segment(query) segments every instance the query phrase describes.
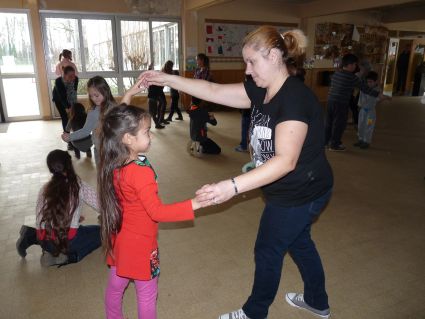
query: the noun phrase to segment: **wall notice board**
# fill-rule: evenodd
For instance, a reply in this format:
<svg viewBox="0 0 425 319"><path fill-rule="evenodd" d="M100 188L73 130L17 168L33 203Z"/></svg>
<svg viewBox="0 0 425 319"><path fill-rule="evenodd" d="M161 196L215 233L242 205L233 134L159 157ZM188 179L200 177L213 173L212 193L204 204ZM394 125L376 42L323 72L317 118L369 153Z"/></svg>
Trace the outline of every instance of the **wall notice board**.
<svg viewBox="0 0 425 319"><path fill-rule="evenodd" d="M238 58L242 57L242 42L245 36L257 28L262 25L273 25L281 33L297 27L297 23L280 23L245 21L217 20L205 19L205 53L209 56L213 57L234 58Z"/></svg>

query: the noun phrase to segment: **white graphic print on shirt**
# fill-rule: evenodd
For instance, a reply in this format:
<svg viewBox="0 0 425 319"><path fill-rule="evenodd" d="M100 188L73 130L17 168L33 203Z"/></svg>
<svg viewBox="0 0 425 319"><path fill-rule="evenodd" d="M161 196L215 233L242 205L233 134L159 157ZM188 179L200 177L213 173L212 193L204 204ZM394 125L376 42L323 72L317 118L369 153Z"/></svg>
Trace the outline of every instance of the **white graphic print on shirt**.
<svg viewBox="0 0 425 319"><path fill-rule="evenodd" d="M258 108L254 104L251 117L251 124L250 133L251 139L250 143L252 148L252 156L256 167L257 167L263 164L269 159L273 157L275 153L274 150L272 138L272 130L269 126L270 122L270 115L262 114Z"/></svg>

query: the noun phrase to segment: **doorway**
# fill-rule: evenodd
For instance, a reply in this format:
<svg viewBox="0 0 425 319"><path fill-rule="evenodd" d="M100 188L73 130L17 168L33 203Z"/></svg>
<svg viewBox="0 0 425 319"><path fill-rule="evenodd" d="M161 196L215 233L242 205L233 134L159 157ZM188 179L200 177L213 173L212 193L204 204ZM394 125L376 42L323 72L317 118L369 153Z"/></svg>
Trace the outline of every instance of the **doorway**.
<svg viewBox="0 0 425 319"><path fill-rule="evenodd" d="M399 43L399 39L394 38L390 38L389 43L387 55L388 57L385 76L384 85L384 94L389 95L387 96L392 96L395 84L396 62L396 58L398 53Z"/></svg>
<svg viewBox="0 0 425 319"><path fill-rule="evenodd" d="M11 121L35 119L40 119L40 109L38 87L36 79L34 57L33 43L30 31L29 16L27 10L21 10L17 11L0 11L0 29L4 30L0 39L0 78L1 112L4 116L4 121L8 122Z"/></svg>

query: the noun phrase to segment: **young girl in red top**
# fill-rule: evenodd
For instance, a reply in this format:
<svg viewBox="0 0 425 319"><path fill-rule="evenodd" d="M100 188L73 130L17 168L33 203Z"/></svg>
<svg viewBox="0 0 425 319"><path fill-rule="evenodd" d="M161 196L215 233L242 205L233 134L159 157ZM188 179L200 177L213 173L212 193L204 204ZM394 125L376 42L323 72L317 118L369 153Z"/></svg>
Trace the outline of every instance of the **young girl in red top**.
<svg viewBox="0 0 425 319"><path fill-rule="evenodd" d="M120 105L110 110L105 116L102 126L100 137L100 162L98 178L98 189L100 201L102 241L106 249L107 263L110 267L110 271L105 296L105 310L108 319L123 318L122 307L122 300L124 291L130 280L134 280L138 303L138 317L145 319L156 319L156 305L159 269L159 257L157 240L158 222L172 222L194 219L194 210L202 207L196 199L188 200L172 204L163 204L159 198L155 172L146 157L139 155L148 151L151 143L151 116L141 108L129 105Z"/></svg>

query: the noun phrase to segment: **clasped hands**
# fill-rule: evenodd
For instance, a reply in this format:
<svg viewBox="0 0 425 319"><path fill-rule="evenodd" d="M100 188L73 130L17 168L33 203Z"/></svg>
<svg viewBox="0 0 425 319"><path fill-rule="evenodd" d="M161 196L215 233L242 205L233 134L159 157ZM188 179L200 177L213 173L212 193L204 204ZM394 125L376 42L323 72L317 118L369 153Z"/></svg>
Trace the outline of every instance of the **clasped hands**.
<svg viewBox="0 0 425 319"><path fill-rule="evenodd" d="M66 132L62 133L61 137L64 142L69 143L70 141L70 134Z"/></svg>
<svg viewBox="0 0 425 319"><path fill-rule="evenodd" d="M193 200L194 209L210 206L223 203L235 196L235 191L232 183L230 179L226 180L216 183L203 185L200 189L196 191L196 196Z"/></svg>

